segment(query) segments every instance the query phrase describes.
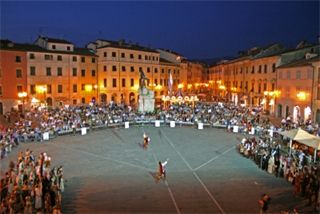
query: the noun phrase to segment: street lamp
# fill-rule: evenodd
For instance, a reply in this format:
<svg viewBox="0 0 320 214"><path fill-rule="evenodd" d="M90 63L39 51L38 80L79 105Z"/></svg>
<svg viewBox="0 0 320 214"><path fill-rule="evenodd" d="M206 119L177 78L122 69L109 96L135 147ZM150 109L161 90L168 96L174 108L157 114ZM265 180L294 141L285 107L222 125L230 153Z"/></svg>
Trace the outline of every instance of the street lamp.
<svg viewBox="0 0 320 214"><path fill-rule="evenodd" d="M18 96L22 101L22 113L24 116L24 109L25 99L27 96L27 92L20 92L19 91Z"/></svg>

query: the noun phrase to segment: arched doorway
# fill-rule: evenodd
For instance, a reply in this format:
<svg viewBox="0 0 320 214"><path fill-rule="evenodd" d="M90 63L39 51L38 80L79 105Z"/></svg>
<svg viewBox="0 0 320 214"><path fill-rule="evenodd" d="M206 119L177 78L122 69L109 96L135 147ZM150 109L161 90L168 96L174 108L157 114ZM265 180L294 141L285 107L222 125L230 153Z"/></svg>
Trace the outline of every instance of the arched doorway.
<svg viewBox="0 0 320 214"><path fill-rule="evenodd" d="M107 101L107 95L105 94L101 94L101 100L100 98L101 102L102 103L106 103Z"/></svg>
<svg viewBox="0 0 320 214"><path fill-rule="evenodd" d="M111 99L112 102L115 103L117 102L117 94L113 93L115 94L112 94Z"/></svg>
<svg viewBox="0 0 320 214"><path fill-rule="evenodd" d="M133 105L135 102L135 95L132 91L129 95L129 101L130 105Z"/></svg>
<svg viewBox="0 0 320 214"><path fill-rule="evenodd" d="M286 119L288 117L290 113L289 106L286 106L285 115Z"/></svg>
<svg viewBox="0 0 320 214"><path fill-rule="evenodd" d="M278 112L277 113L278 117L282 117L282 105L280 104L278 104L278 109L277 107Z"/></svg>
<svg viewBox="0 0 320 214"><path fill-rule="evenodd" d="M295 106L293 109L293 122L297 123L300 119L301 118L300 107L299 106Z"/></svg>
<svg viewBox="0 0 320 214"><path fill-rule="evenodd" d="M320 124L320 109L317 109L316 114L316 123Z"/></svg>
<svg viewBox="0 0 320 214"><path fill-rule="evenodd" d="M51 97L48 97L46 100L47 106L52 106L53 101Z"/></svg>
<svg viewBox="0 0 320 214"><path fill-rule="evenodd" d="M3 104L4 103L0 102L0 115L3 115Z"/></svg>
<svg viewBox="0 0 320 214"><path fill-rule="evenodd" d="M311 109L308 105L304 110L304 121L309 120L307 119L311 119Z"/></svg>

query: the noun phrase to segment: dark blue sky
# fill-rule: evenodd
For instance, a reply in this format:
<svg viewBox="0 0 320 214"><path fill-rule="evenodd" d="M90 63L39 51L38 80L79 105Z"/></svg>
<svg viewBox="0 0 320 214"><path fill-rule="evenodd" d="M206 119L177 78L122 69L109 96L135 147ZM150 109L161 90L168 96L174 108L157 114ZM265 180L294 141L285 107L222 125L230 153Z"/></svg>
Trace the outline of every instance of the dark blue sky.
<svg viewBox="0 0 320 214"><path fill-rule="evenodd" d="M173 2L143 1L116 2L106 1L33 1L0 1L1 15L1 39L8 39L18 42L33 42L40 33L48 36L67 39L81 47L87 43L98 38L114 40L124 39L155 48L168 48L180 53L189 58L206 58L236 55L239 50L247 49L254 46L264 46L272 43L279 42L290 47L295 46L300 40L307 40L311 42L316 42L319 35L319 1L285 1L281 2L269 1L265 2L259 1L229 1L225 2L213 1L177 1Z"/></svg>

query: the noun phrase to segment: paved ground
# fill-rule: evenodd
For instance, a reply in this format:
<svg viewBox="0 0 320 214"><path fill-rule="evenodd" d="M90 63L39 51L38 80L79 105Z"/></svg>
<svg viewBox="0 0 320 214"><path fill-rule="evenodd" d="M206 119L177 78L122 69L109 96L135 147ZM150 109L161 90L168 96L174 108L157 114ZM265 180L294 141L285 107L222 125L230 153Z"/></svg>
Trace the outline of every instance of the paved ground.
<svg viewBox="0 0 320 214"><path fill-rule="evenodd" d="M64 165L64 174L67 181L63 201L63 213L70 213L258 213L258 200L262 193L268 193L272 199L270 206L271 213L279 213L284 210L292 210L295 206L300 211L306 211L310 208L304 206L307 202L293 196L293 187L283 179L275 177L261 170L250 160L243 157L237 153L235 146L239 141L239 136L225 132L223 129L210 129L198 130L194 128L180 127L173 128L165 127L157 128L149 126L139 127L108 129L90 132L85 136L64 136L45 143L30 143L21 145L10 154L10 156L1 161L1 173L6 170L10 159L15 160L19 150L30 148L37 154L42 151L46 151L52 155L54 165ZM165 160L169 158L166 181L155 182L154 176L157 169L157 162ZM147 151L140 147L144 130L151 138L151 143Z"/></svg>

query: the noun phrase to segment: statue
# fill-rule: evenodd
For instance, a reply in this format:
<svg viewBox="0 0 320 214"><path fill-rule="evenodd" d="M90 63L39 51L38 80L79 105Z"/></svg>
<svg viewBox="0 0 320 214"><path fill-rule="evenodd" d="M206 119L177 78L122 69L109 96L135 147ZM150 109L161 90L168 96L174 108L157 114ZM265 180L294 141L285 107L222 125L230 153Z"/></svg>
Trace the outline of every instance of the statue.
<svg viewBox="0 0 320 214"><path fill-rule="evenodd" d="M143 71L141 70L139 70L140 75L139 84L140 89L142 89L146 87L146 82L148 79L145 75Z"/></svg>
<svg viewBox="0 0 320 214"><path fill-rule="evenodd" d="M139 99L138 104L139 102L138 111L145 113L143 112L153 112L154 110L154 105L155 101L154 96L154 91L151 90L146 87L147 85L146 81L149 79L147 78L142 70L139 70L140 75L139 84Z"/></svg>

